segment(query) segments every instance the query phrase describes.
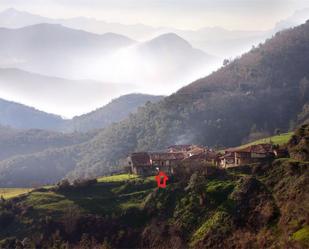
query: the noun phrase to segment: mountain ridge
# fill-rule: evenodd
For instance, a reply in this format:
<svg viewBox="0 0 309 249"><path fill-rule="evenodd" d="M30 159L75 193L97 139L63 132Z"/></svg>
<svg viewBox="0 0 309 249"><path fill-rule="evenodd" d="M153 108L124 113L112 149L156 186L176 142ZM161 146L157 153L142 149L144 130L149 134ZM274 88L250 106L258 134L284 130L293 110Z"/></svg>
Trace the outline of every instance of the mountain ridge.
<svg viewBox="0 0 309 249"><path fill-rule="evenodd" d="M112 33L106 33L101 35L80 30L69 28L59 24L44 23L15 29L0 28L0 36L3 37L0 46L0 67L6 68L10 67L17 68L39 74L75 80L88 79L104 82L112 82L126 84L132 82L139 87L139 91L145 92L145 83L154 89L157 84L169 84L170 88L161 93L157 90L156 94L165 94L179 88L180 82L190 82L198 77L203 76L221 60L209 55L204 52L193 47L181 37L174 35L161 36L145 42L137 42L125 36ZM187 57L187 60L181 59Z"/></svg>
<svg viewBox="0 0 309 249"><path fill-rule="evenodd" d="M194 82L156 104L151 104L144 107L137 113L124 122L109 127L98 134L88 146L87 159L75 169L75 173L87 171L87 167L92 167L103 172L102 165L107 168L118 163L120 159L125 158L128 153L136 151L158 150L172 144L185 143L202 144L208 146L235 146L254 133L259 134L273 134L276 129L287 131L297 124L297 115L309 101L309 76L306 66L309 62L309 21L307 23L292 29L279 33L260 46L218 70L209 76ZM92 152L97 155L100 150L98 163L98 155L91 157Z"/></svg>
<svg viewBox="0 0 309 249"><path fill-rule="evenodd" d="M42 74L32 73L27 71L14 68L0 68L0 83L1 87L0 96L2 98L25 103L28 105L33 106L39 109L44 109L46 112L55 113L59 112L59 105L63 106L60 114L63 116L69 116L72 112L78 114L86 113L97 107L106 104L108 99L120 96L130 91L134 91L136 87L134 85L126 84L120 84L90 80L70 80L59 77L46 76ZM72 93L69 96L66 92Z"/></svg>
<svg viewBox="0 0 309 249"><path fill-rule="evenodd" d="M21 103L0 98L0 125L9 126L16 129L41 129L65 132L87 132L93 129L101 129L115 122L118 122L126 118L131 114L137 111L138 108L149 102L155 103L163 98L163 96L158 96L139 93L133 93L131 94L121 95L121 96L113 99L106 104L84 114L75 116L70 119L65 119L58 115L49 113Z"/></svg>
<svg viewBox="0 0 309 249"><path fill-rule="evenodd" d="M7 126L12 126L13 122L15 128L25 128L23 129L36 128L49 129L52 127L58 127L61 123L64 120L59 116L41 111L35 108L24 105L13 101L8 101L0 98L0 107L1 105L0 114L0 124ZM14 115L9 114L13 111Z"/></svg>
<svg viewBox="0 0 309 249"><path fill-rule="evenodd" d="M249 137L268 136L279 129L284 132L297 126L298 115L309 102L309 77L307 67L309 63L309 22L289 30L279 33L248 53L229 63L209 76L194 82L186 87L156 103L148 103L127 119L101 130L88 142L70 149L70 157L64 149L57 150L57 157L54 162L51 156L43 153L30 157L23 157L23 166L34 168L33 158L37 156L43 161L48 159L49 167L55 167L58 163L58 158L65 158L71 170L66 172L66 177L71 179L88 178L106 174L120 167L122 159L126 158L130 152L159 150L173 144L200 144L212 147L228 147L240 144ZM11 161L6 163L0 162L0 168L10 168L18 170L19 165Z"/></svg>

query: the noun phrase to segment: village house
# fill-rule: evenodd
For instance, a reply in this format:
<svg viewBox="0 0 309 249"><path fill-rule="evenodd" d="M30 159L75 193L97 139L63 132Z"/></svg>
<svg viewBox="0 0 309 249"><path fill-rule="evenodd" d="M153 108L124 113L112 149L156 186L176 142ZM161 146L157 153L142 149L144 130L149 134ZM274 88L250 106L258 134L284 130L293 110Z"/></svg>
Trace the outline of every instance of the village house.
<svg viewBox="0 0 309 249"><path fill-rule="evenodd" d="M131 168L132 173L146 176L147 175L153 175L160 171L163 171L170 175L173 174L173 168L186 157L184 153L178 153L156 152L150 152L152 153L144 152L140 152L138 153L132 153L128 158L128 163Z"/></svg>
<svg viewBox="0 0 309 249"><path fill-rule="evenodd" d="M171 174L173 174L173 170L182 160L186 158L186 155L187 154L178 152L179 153L156 153L152 152L154 153L150 153L151 163L154 166L152 167L156 167L159 171L163 171L170 175Z"/></svg>
<svg viewBox="0 0 309 249"><path fill-rule="evenodd" d="M146 152L138 152L136 153L132 153L128 158L128 165L129 165L131 169L131 173L141 175L149 175L154 174L156 173L151 164L150 157L148 153Z"/></svg>
<svg viewBox="0 0 309 249"><path fill-rule="evenodd" d="M175 174L177 166L182 165L194 166L208 164L224 168L235 167L248 164L264 161L272 158L285 156L287 152L283 149L281 149L271 144L261 144L257 145L253 145L243 148L231 148L226 150L223 156L210 149L195 145L178 145L170 146L166 151L158 152L139 152L133 153L127 158L129 168L131 173L146 176L155 175L160 171L162 171L169 175Z"/></svg>
<svg viewBox="0 0 309 249"><path fill-rule="evenodd" d="M160 152L144 152L132 153L128 158L128 162L130 169L132 173L146 176L149 175L153 175L159 172L159 171L163 171L170 175L174 174L174 169L182 163L184 162L187 163L210 163L214 165L219 165L219 158L216 152L213 151L200 146L192 145L175 145L169 147L166 151Z"/></svg>
<svg viewBox="0 0 309 249"><path fill-rule="evenodd" d="M184 153L186 156L187 157L194 155L202 154L203 153L207 151L208 150L204 147L196 145L175 145L168 147L167 152L170 153Z"/></svg>
<svg viewBox="0 0 309 249"><path fill-rule="evenodd" d="M234 167L258 162L272 158L276 156L275 154L275 150L272 144L260 144L258 145L252 145L245 148L239 148L241 149L234 148L228 149L226 150L224 155L220 157L220 166L224 168Z"/></svg>
<svg viewBox="0 0 309 249"><path fill-rule="evenodd" d="M220 164L220 159L219 155L215 151L209 150L205 150L205 151L198 153L191 153L188 157L183 160L183 162L194 163L207 163L215 166L219 166Z"/></svg>

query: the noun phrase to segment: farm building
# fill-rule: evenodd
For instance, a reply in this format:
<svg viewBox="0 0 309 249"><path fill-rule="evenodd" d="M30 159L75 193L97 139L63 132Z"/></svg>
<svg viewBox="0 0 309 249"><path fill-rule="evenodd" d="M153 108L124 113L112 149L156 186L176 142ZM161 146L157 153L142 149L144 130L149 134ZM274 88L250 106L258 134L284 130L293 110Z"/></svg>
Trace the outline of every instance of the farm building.
<svg viewBox="0 0 309 249"><path fill-rule="evenodd" d="M185 153L176 153L158 152L154 152L150 153L146 152L141 152L137 153L133 153L129 156L128 161L131 168L131 172L135 174L144 175L154 175L159 171L163 171L169 174L173 174L173 167L177 166L177 163L181 162L185 157Z"/></svg>
<svg viewBox="0 0 309 249"><path fill-rule="evenodd" d="M236 149L234 148L228 149L226 150L224 155L220 157L220 166L224 168L233 167L239 166L262 161L268 159L275 157L275 150L272 144L261 144L257 145L252 145L245 148Z"/></svg>
<svg viewBox="0 0 309 249"><path fill-rule="evenodd" d="M129 156L128 160L130 168L132 173L142 175L153 175L160 171L164 171L169 175L174 174L174 169L183 162L188 163L211 163L215 165L219 165L219 159L218 155L214 151L206 149L206 148L194 145L176 145L169 147L166 151L160 152L143 152L133 153Z"/></svg>

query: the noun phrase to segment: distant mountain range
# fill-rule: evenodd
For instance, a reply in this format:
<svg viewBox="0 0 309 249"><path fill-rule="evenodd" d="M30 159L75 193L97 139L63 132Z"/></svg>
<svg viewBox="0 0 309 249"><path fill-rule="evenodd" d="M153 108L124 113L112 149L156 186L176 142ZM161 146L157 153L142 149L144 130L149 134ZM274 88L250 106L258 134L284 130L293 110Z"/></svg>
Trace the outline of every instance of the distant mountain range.
<svg viewBox="0 0 309 249"><path fill-rule="evenodd" d="M181 89L176 93L156 103L149 103L142 107L128 118L97 131L85 142L55 149L50 149L25 155L18 155L0 161L0 180L1 186L22 186L34 183L43 184L54 182L65 176L71 179L92 177L112 172L120 166L122 161L130 152L161 149L171 144L188 143L201 144L209 146L236 146L252 135L263 135L272 133L276 130L286 131L295 127L309 117L309 75L308 71L309 57L309 21L307 23L292 29L281 32L263 44L237 59L228 63L218 71Z"/></svg>
<svg viewBox="0 0 309 249"><path fill-rule="evenodd" d="M129 117L129 115L137 112L139 107L140 108L149 102L155 103L163 99L163 96L156 96L141 94L129 94L120 97L113 100L108 104L89 113L79 116L75 117L71 120L67 120L62 126L62 130L71 132L73 131L82 132L86 132L98 129L104 128L114 123L119 122Z"/></svg>
<svg viewBox="0 0 309 249"><path fill-rule="evenodd" d="M136 84L143 92L147 81L147 90L151 86L164 85L168 84L170 92L179 88L183 84L203 76L213 69L213 64L221 63L221 60L192 47L187 41L175 34L166 34L142 43L136 42L122 35L107 33L100 35L80 30L71 29L58 24L37 24L16 29L0 28L0 68L16 68L39 74L70 79L92 79L103 82L111 82L121 84Z"/></svg>
<svg viewBox="0 0 309 249"><path fill-rule="evenodd" d="M31 73L21 70L12 68L0 69L0 98L2 98L24 103L42 110L53 113L58 113L68 117L73 113L80 114L86 113L105 104L112 99L129 92L137 91L136 85L122 84L102 82L90 80L69 80L61 78L45 76L39 74Z"/></svg>
<svg viewBox="0 0 309 249"><path fill-rule="evenodd" d="M182 37L187 40L196 47L220 57L232 57L240 54L250 49L253 44L258 44L271 35L280 30L298 25L306 21L309 17L309 9L305 9L297 12L285 20L283 20L276 25L273 30L265 31L232 31L217 27L207 27L197 30L182 30L166 27L155 28L153 27L141 24L131 25L125 25L117 23L111 23L90 18L83 17L79 17L67 19L56 19L48 18L22 11L19 11L15 9L8 9L0 13L0 27L17 28L42 23L52 23L61 24L67 27L75 29L81 29L89 32L101 34L109 32L121 34L129 37L135 40L147 40L165 33L174 33Z"/></svg>
<svg viewBox="0 0 309 249"><path fill-rule="evenodd" d="M82 78L90 75L84 75L83 69L90 65L97 66L92 64L101 57L106 58L112 53L119 49L133 44L134 42L128 38L120 35L109 33L102 35L94 34L79 30L75 30L67 28L58 24L36 24L36 25L15 29L0 28L0 36L2 37L0 47L0 64L4 67L13 66L28 71L48 75L70 78Z"/></svg>
<svg viewBox="0 0 309 249"><path fill-rule="evenodd" d="M10 127L0 125L0 144L1 148L0 155L0 161L16 156L20 156L43 151L48 149L59 148L82 143L89 140L96 134L95 132L83 133L74 133L66 134L36 129L30 129L26 130L22 129L14 129Z"/></svg>
<svg viewBox="0 0 309 249"><path fill-rule="evenodd" d="M110 103L89 113L79 116L77 116L72 119L64 119L56 115L43 112L31 107L10 101L0 99L0 126L6 126L16 129L20 129L24 130L29 129L40 129L70 133L71 132L90 132L93 130L104 128L113 123L121 121L127 118L131 114L135 113L138 109L143 106L148 102L155 103L163 99L163 96L157 96L142 94L128 94L112 100ZM38 95L42 97L42 93L37 93Z"/></svg>
<svg viewBox="0 0 309 249"><path fill-rule="evenodd" d="M35 128L55 130L62 125L63 119L59 116L51 114L46 113L24 105L13 102L0 99L0 125L13 127L19 129L30 129Z"/></svg>

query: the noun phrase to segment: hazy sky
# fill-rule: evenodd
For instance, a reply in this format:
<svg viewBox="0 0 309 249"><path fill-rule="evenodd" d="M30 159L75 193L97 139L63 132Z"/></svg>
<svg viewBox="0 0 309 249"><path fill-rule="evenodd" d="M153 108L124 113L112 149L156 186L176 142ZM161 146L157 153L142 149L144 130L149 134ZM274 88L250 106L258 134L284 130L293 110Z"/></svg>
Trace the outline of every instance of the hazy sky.
<svg viewBox="0 0 309 249"><path fill-rule="evenodd" d="M186 29L197 29L206 26L221 26L229 29L258 30L264 30L272 28L278 21L284 19L293 14L294 11L309 7L309 0L0 0L0 9L11 7L50 17L61 17L88 16L107 21L128 24L141 23L156 26L167 26Z"/></svg>

